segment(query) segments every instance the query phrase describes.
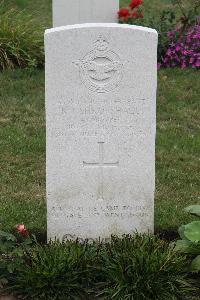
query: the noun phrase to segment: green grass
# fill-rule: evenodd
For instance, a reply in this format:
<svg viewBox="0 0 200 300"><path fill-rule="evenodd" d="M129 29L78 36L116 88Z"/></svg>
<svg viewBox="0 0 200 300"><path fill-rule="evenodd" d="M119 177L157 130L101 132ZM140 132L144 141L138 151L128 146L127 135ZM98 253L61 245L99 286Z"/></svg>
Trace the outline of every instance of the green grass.
<svg viewBox="0 0 200 300"><path fill-rule="evenodd" d="M174 252L167 242L162 241L156 236L135 234L133 237L125 236L119 239L114 236L110 243L106 244L92 243L94 244L71 242L62 243L56 242L52 242L47 245L32 245L24 255L16 258L14 251L8 253L12 258L12 264L15 268L12 274L8 274L8 258L4 256L0 264L0 270L4 275L8 282L7 287L8 290L22 296L23 299L36 300L42 299L49 300L87 300L91 299L114 300L179 300L184 296L193 294L199 290L194 289L194 283L191 287L191 281L185 271L188 265L186 257L178 253ZM15 249L15 242L12 249Z"/></svg>
<svg viewBox="0 0 200 300"><path fill-rule="evenodd" d="M157 131L157 162L156 166L157 172L157 178L156 185L157 189L156 200L156 227L163 228L175 227L182 222L186 222L187 216L182 213L182 208L192 203L200 203L200 195L199 191L200 183L200 160L199 156L200 144L200 112L199 93L200 77L198 71L192 70L169 69L159 72L159 78L157 106L158 110Z"/></svg>
<svg viewBox="0 0 200 300"><path fill-rule="evenodd" d="M46 217L44 197L45 193L45 172L44 168L45 160L45 131L44 108L44 75L42 71L35 71L33 74L27 71L15 70L15 71L0 73L0 150L1 154L0 159L0 217L0 228L10 229L17 223L24 222L30 228L45 229Z"/></svg>
<svg viewBox="0 0 200 300"><path fill-rule="evenodd" d="M32 15L34 19L35 19L37 23L41 24L41 26L45 25L47 28L51 27L52 21L52 0L0 0L0 4L3 3L7 5L12 8L18 8L19 10L23 10L28 14Z"/></svg>
<svg viewBox="0 0 200 300"><path fill-rule="evenodd" d="M29 229L43 232L46 228L45 179L45 130L44 107L44 71L15 70L0 73L0 197L0 229L11 230L16 223L25 223ZM200 82L199 72L191 69L185 70L176 70L170 69L159 71L158 100L157 138L156 155L157 163L155 214L157 230L168 230L172 228L176 229L180 224L188 222L189 218L181 209L190 204L200 203L200 195L199 191L200 181L200 161L199 157L200 141L200 109L198 89ZM42 26L51 27L51 0L5 0L9 5L23 9L34 16ZM145 11L156 13L160 10L169 6L169 0L144 0ZM128 1L123 0L120 5L126 5Z"/></svg>
<svg viewBox="0 0 200 300"><path fill-rule="evenodd" d="M28 228L43 231L46 227L45 180L45 130L44 107L44 71L35 71L17 70L13 71L6 71L0 74L0 164L1 171L0 182L0 228L9 230L17 223L25 223ZM190 204L200 203L199 187L200 183L200 162L199 158L200 140L200 113L198 88L200 84L200 77L198 72L191 69L185 70L175 69L159 71L158 97L157 138L156 155L157 161L156 166L157 170L155 212L157 230L175 228L181 224L189 221L189 217L181 209Z"/></svg>
<svg viewBox="0 0 200 300"><path fill-rule="evenodd" d="M7 10L7 6L0 5L0 70L11 69L18 67L22 68L31 67L44 67L44 44L43 39L44 25L43 27L34 20L32 16L28 14L13 8Z"/></svg>

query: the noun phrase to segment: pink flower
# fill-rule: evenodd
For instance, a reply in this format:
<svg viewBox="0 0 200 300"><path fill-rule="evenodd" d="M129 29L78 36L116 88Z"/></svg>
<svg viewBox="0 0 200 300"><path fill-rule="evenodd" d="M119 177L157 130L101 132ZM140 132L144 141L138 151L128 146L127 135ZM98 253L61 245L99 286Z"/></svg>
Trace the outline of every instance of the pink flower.
<svg viewBox="0 0 200 300"><path fill-rule="evenodd" d="M177 45L176 47L176 51L179 51L181 49L180 45Z"/></svg>
<svg viewBox="0 0 200 300"><path fill-rule="evenodd" d="M17 224L15 227L17 231L18 232L25 236L29 236L29 235L26 228L24 224Z"/></svg>
<svg viewBox="0 0 200 300"><path fill-rule="evenodd" d="M195 67L200 67L200 60L197 60L195 64Z"/></svg>
<svg viewBox="0 0 200 300"><path fill-rule="evenodd" d="M194 61L194 57L191 57L189 61L189 62L191 65Z"/></svg>
<svg viewBox="0 0 200 300"><path fill-rule="evenodd" d="M200 55L199 51L200 41L200 25L198 17L197 19L197 25L189 27L186 32L182 32L182 28L177 28L173 31L168 32L167 36L168 36L170 42L167 48L163 54L159 62L162 67L174 67L179 66L183 69L191 65L194 68L200 68ZM174 37L173 35L174 32Z"/></svg>
<svg viewBox="0 0 200 300"><path fill-rule="evenodd" d="M161 66L161 63L158 62L157 65L158 70L160 70Z"/></svg>
<svg viewBox="0 0 200 300"><path fill-rule="evenodd" d="M172 39L174 35L175 34L171 31L172 32L168 32L167 35L169 39Z"/></svg>

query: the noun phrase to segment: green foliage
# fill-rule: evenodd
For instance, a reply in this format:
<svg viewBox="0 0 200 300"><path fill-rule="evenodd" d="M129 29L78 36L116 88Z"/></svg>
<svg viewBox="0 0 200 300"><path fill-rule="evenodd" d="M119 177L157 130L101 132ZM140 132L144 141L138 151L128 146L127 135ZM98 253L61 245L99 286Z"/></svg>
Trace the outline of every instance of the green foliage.
<svg viewBox="0 0 200 300"><path fill-rule="evenodd" d="M24 11L19 11L15 9L7 7L4 2L0 4L0 70L8 69L12 69L16 67L24 68L29 67L42 67L44 63L43 30L43 29L39 27L29 14L28 16Z"/></svg>
<svg viewBox="0 0 200 300"><path fill-rule="evenodd" d="M24 255L30 248L32 244L32 240L23 237L19 235L17 236L14 235L3 231L0 231L0 287L7 283L9 279L10 278L14 276L19 272L20 272L22 267L24 263Z"/></svg>
<svg viewBox="0 0 200 300"><path fill-rule="evenodd" d="M179 234L182 239L183 240L178 240L176 244L175 250L180 252L189 254L193 255L197 255L197 257L193 260L191 264L190 269L192 272L200 272L200 221L194 221L186 225L182 225L179 229ZM193 205L195 206L190 206L185 209L185 211L191 213L191 214L199 216L199 212L200 206L198 205Z"/></svg>
<svg viewBox="0 0 200 300"><path fill-rule="evenodd" d="M176 23L176 16L173 10L164 10L161 14L160 18L157 22L153 21L151 23L152 27L153 27L157 30L159 35L158 52L158 60L160 60L160 59L165 52L169 44L167 33L175 27Z"/></svg>
<svg viewBox="0 0 200 300"><path fill-rule="evenodd" d="M26 262L18 275L10 279L9 283L13 292L17 292L20 294L25 294L30 299L55 299L79 299L85 295L89 284L93 277L93 269L89 267L92 264L95 257L95 248L86 243L82 245L78 243L70 243L72 242L60 243L56 241L43 246L37 244L30 252L26 253L25 258Z"/></svg>
<svg viewBox="0 0 200 300"><path fill-rule="evenodd" d="M186 208L185 209L186 212L196 216L200 217L200 205L194 205L190 206Z"/></svg>
<svg viewBox="0 0 200 300"><path fill-rule="evenodd" d="M193 222L192 222L186 225L183 225L183 229L182 230L184 234L184 237L192 242L200 242L200 221L195 221Z"/></svg>
<svg viewBox="0 0 200 300"><path fill-rule="evenodd" d="M129 18L128 22L124 21L119 23L128 23L132 25L136 25L148 27L153 28L157 30L159 36L158 45L158 59L160 59L163 54L166 50L167 46L169 45L169 41L167 36L167 32L171 31L175 26L177 21L176 20L176 16L173 9L167 9L162 11L161 11L160 15L156 17L148 14L143 16L145 17L143 18L137 18L139 19L133 18Z"/></svg>
<svg viewBox="0 0 200 300"><path fill-rule="evenodd" d="M194 272L199 272L200 268L200 255L199 255L192 261L191 266L191 270Z"/></svg>
<svg viewBox="0 0 200 300"><path fill-rule="evenodd" d="M26 6L26 4L27 0L15 0L17 6L19 6L19 7L24 9Z"/></svg>
<svg viewBox="0 0 200 300"><path fill-rule="evenodd" d="M183 29L190 27L196 23L196 18L200 13L200 0L197 0L189 1L189 5L186 6L184 0L171 0L172 3L175 9L180 12L181 18L180 16L180 21L183 27Z"/></svg>
<svg viewBox="0 0 200 300"><path fill-rule="evenodd" d="M199 253L200 249L200 248L195 245L191 242L187 240L183 240L185 239L181 240L178 240L176 243L175 251L176 250L177 251L183 252L181 253L196 255Z"/></svg>
<svg viewBox="0 0 200 300"><path fill-rule="evenodd" d="M127 23L133 25L133 24L142 26L151 27L157 30L159 35L158 50L158 62L165 53L169 45L169 41L167 33L173 30L177 27L182 27L181 34L185 34L188 28L196 23L196 19L200 12L199 10L200 6L200 0L191 1L186 4L181 0L168 0L167 2L172 5L167 8L160 10L160 13L155 16L150 12L148 10L144 10L144 18L139 18L129 17L128 19L124 18L120 19L120 23Z"/></svg>
<svg viewBox="0 0 200 300"><path fill-rule="evenodd" d="M158 32L159 36L158 51L158 61L162 57L166 50L169 45L169 40L167 34L169 32L175 27L176 23L176 19L174 11L168 10L164 10L161 15L160 17L160 21L155 24L155 27Z"/></svg>
<svg viewBox="0 0 200 300"><path fill-rule="evenodd" d="M96 243L90 244L86 242L82 244L68 241L61 243L57 241L44 245L37 244L24 253L23 262L19 272L8 277L8 290L27 298L36 300L41 299L49 300L78 299L90 299L91 296L103 299L130 300L132 299L137 300L147 299L158 300L174 300L192 290L190 283L184 270L186 263L185 257L174 252L173 248L169 247L167 243L152 235L141 235L137 234L132 237L127 235L122 238L112 237L111 242L106 244Z"/></svg>
<svg viewBox="0 0 200 300"><path fill-rule="evenodd" d="M185 265L185 258L174 253L173 249L170 249L166 242L159 240L156 236L137 235L132 238L127 236L122 239L113 238L111 244L107 244L104 253L103 270L106 281L105 282L106 287L104 287L101 293L113 299L126 300L158 299L163 300L176 299L180 296L186 293L189 288L183 269Z"/></svg>

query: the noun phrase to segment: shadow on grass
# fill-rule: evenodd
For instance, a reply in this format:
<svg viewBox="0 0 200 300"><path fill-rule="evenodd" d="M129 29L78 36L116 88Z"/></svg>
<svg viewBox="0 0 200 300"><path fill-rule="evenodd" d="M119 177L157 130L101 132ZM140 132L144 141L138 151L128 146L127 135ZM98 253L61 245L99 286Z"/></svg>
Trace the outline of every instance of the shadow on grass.
<svg viewBox="0 0 200 300"><path fill-rule="evenodd" d="M156 230L155 229L155 234L157 235L162 239L169 242L176 240L179 236L178 232L176 228L170 228L166 230L160 230L162 229ZM31 234L35 235L38 242L42 244L48 243L47 242L47 231L44 230L40 231L37 229L33 229L31 232Z"/></svg>

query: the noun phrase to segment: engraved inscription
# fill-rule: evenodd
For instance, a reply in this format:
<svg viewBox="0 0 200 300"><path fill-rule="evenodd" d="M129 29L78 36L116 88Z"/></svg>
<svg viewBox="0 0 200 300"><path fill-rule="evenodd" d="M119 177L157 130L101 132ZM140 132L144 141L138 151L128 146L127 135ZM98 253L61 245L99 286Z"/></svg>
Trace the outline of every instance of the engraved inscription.
<svg viewBox="0 0 200 300"><path fill-rule="evenodd" d="M120 82L122 77L122 70L123 64L119 56L113 51L109 49L109 44L107 40L101 35L100 35L94 44L94 50L88 53L83 59L73 62L73 63L79 67L80 77L83 84L93 92L102 93L108 92L116 88Z"/></svg>
<svg viewBox="0 0 200 300"><path fill-rule="evenodd" d="M119 165L119 161L112 163L108 163L104 162L104 142L99 142L99 162L89 162L89 163L84 161L83 164L84 167L95 167L99 168L99 181L98 196L98 200L104 200L103 189L104 191L104 186L103 177L104 177L103 173L103 169L106 167L118 167Z"/></svg>
<svg viewBox="0 0 200 300"><path fill-rule="evenodd" d="M51 212L56 218L65 217L63 218L71 220L75 218L79 219L95 217L96 218L104 218L133 219L139 219L148 218L149 214L149 210L147 206L138 204L139 205L132 205L134 206L126 205L106 205L100 204L100 206L94 206L82 207L84 206L74 207L70 206L67 210L60 206L61 205L56 205L52 207Z"/></svg>
<svg viewBox="0 0 200 300"><path fill-rule="evenodd" d="M94 97L89 97L80 99L74 98L67 98L63 101L60 100L55 111L56 116L58 116L59 120L63 120L64 124L62 130L55 126L50 133L51 136L56 138L63 137L73 138L75 133L80 130L80 135L84 137L96 137L99 139L110 131L115 135L123 134L126 130L126 135L129 140L136 139L134 138L140 139L150 135L152 131L148 121L149 119L148 114L153 110L150 99L133 98L135 97L119 98L117 96L114 102L109 102L106 98L102 97L98 103L94 103Z"/></svg>

